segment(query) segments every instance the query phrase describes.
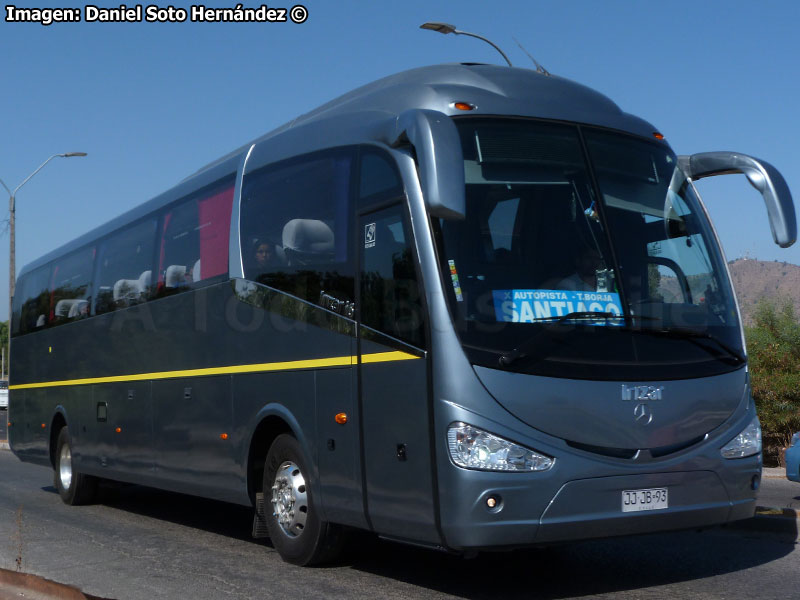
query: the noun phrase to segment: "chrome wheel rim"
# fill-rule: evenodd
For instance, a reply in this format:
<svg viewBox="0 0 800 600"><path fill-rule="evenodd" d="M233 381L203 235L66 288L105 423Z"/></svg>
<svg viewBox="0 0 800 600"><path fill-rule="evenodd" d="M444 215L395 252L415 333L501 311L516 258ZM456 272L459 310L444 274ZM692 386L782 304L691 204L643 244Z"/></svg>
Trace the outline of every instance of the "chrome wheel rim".
<svg viewBox="0 0 800 600"><path fill-rule="evenodd" d="M291 538L300 537L305 527L309 508L306 482L300 469L296 464L290 461L284 461L278 469L271 490L271 501L273 509L273 515L284 534Z"/></svg>
<svg viewBox="0 0 800 600"><path fill-rule="evenodd" d="M70 488L72 477L71 452L70 448L68 444L64 444L60 450L59 463L59 476L62 487L66 490Z"/></svg>

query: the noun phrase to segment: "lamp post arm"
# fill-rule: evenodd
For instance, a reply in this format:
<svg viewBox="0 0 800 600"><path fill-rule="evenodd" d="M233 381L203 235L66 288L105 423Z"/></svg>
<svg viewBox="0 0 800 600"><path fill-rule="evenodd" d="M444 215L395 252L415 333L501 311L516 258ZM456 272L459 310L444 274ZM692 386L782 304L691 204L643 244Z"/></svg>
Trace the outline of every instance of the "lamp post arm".
<svg viewBox="0 0 800 600"><path fill-rule="evenodd" d="M509 67L513 67L513 66L507 55L495 44L493 42L486 38L477 34L472 33L459 30L453 30L453 33L457 35L464 35L476 38L481 40L489 44L497 50L503 57L507 63Z"/></svg>
<svg viewBox="0 0 800 600"><path fill-rule="evenodd" d="M47 159L43 163L15 188L13 192L11 192L11 196L14 197L19 189L22 187L35 175L48 163L54 158L64 156L64 154L54 154Z"/></svg>

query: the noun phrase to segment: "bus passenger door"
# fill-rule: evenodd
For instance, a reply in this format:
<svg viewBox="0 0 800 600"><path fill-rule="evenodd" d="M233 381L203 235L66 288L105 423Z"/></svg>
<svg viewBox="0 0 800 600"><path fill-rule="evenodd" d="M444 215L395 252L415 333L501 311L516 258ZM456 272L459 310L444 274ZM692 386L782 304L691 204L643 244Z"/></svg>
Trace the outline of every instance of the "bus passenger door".
<svg viewBox="0 0 800 600"><path fill-rule="evenodd" d="M361 412L363 461L367 512L373 529L384 535L434 543L439 541L435 521L434 493L428 388L428 369L421 292L415 264L412 239L404 202L399 202L387 208L360 213L356 229L359 257L358 307L359 399Z"/></svg>

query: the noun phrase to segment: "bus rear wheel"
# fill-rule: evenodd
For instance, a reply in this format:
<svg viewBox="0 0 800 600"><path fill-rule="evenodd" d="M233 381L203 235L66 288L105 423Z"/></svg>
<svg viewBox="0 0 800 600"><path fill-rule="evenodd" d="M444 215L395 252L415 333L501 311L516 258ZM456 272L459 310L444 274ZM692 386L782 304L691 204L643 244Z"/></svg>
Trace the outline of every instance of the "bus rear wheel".
<svg viewBox="0 0 800 600"><path fill-rule="evenodd" d="M282 434L275 439L268 452L264 471L263 488L265 503L265 517L272 544L284 561L301 566L330 562L340 555L344 537L341 527L321 520L314 507L309 477L311 472L305 462L299 443L292 435Z"/></svg>
<svg viewBox="0 0 800 600"><path fill-rule="evenodd" d="M61 429L57 438L54 469L54 484L63 502L69 505L80 505L92 502L96 494L97 486L97 479L79 472L74 468L73 461L72 443L67 426Z"/></svg>

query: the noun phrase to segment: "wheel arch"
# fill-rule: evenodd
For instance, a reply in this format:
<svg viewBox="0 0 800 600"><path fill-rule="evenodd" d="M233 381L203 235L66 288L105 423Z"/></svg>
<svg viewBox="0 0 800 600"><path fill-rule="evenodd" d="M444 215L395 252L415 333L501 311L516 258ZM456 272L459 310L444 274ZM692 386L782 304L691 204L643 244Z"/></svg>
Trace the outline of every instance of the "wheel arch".
<svg viewBox="0 0 800 600"><path fill-rule="evenodd" d="M305 456L307 463L312 466L312 482L316 482L317 471L307 436L303 432L295 416L283 405L273 403L264 406L254 419L255 425L248 445L247 466L247 489L251 502L255 503L255 494L262 491L264 466L267 454L271 445L280 434L290 434L297 440ZM317 484L311 483L316 488Z"/></svg>

